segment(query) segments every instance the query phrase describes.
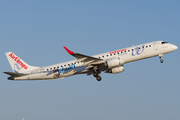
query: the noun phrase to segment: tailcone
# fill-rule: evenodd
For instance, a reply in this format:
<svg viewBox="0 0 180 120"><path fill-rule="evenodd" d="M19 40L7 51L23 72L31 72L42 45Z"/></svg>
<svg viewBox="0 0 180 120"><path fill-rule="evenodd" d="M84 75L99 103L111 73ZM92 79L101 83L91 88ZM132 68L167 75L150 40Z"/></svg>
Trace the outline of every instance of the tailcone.
<svg viewBox="0 0 180 120"><path fill-rule="evenodd" d="M8 80L14 80L14 77L8 77Z"/></svg>

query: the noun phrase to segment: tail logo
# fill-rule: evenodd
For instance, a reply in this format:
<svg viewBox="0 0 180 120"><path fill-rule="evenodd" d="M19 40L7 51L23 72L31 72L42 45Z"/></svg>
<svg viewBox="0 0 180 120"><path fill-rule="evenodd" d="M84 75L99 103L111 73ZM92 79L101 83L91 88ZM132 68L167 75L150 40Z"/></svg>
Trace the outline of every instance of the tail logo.
<svg viewBox="0 0 180 120"><path fill-rule="evenodd" d="M18 73L18 72L22 67L17 63L15 63L14 66L14 72Z"/></svg>
<svg viewBox="0 0 180 120"><path fill-rule="evenodd" d="M10 53L9 56L18 64L23 68L26 70L28 67L21 61L19 61L21 60L12 53ZM16 66L17 66L17 65L16 64ZM19 67L18 66L18 68L19 68Z"/></svg>

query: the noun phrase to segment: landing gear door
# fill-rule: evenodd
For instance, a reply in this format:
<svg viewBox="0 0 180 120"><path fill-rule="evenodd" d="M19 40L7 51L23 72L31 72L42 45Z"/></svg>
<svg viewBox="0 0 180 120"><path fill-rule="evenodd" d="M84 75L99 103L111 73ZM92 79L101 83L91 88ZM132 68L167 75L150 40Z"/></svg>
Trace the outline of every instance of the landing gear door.
<svg viewBox="0 0 180 120"><path fill-rule="evenodd" d="M156 50L158 50L158 44L157 43L153 43L155 51Z"/></svg>

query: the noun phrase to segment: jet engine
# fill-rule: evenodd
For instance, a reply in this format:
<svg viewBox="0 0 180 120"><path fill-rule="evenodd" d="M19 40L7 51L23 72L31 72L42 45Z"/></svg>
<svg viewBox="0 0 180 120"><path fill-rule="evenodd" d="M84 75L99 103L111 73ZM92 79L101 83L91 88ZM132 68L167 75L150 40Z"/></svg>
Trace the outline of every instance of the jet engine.
<svg viewBox="0 0 180 120"><path fill-rule="evenodd" d="M106 60L106 64L105 64L108 68L112 68L120 66L124 64L125 62L118 57L119 58L114 58L107 61Z"/></svg>
<svg viewBox="0 0 180 120"><path fill-rule="evenodd" d="M122 66L118 66L120 67L111 68L113 69L109 69L104 73L110 73L114 74L123 72L124 71L124 67Z"/></svg>

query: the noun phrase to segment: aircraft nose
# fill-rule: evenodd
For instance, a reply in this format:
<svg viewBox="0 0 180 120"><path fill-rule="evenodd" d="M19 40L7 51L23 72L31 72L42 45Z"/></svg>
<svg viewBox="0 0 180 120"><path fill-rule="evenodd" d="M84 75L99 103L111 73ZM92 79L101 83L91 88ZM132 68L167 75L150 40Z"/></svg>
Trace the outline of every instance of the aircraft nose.
<svg viewBox="0 0 180 120"><path fill-rule="evenodd" d="M173 49L177 50L179 48L175 45L173 45Z"/></svg>

